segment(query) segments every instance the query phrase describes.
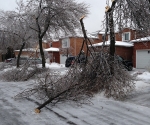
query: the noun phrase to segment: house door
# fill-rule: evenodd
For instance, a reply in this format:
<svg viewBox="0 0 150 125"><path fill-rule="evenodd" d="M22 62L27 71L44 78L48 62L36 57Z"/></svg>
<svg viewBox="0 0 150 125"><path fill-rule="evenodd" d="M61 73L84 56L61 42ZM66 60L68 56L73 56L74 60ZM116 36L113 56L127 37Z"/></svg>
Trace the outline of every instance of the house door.
<svg viewBox="0 0 150 125"><path fill-rule="evenodd" d="M150 50L137 50L136 53L136 68L145 68L150 67Z"/></svg>

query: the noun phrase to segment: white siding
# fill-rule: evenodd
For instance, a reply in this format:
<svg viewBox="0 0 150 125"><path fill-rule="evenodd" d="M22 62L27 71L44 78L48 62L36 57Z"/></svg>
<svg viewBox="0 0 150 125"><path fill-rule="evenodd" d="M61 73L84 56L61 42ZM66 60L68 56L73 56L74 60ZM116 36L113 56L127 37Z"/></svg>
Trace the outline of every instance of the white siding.
<svg viewBox="0 0 150 125"><path fill-rule="evenodd" d="M67 57L61 54L60 55L60 64L65 64L65 62L67 58Z"/></svg>
<svg viewBox="0 0 150 125"><path fill-rule="evenodd" d="M136 68L145 68L149 66L150 66L150 50L137 50L136 53Z"/></svg>

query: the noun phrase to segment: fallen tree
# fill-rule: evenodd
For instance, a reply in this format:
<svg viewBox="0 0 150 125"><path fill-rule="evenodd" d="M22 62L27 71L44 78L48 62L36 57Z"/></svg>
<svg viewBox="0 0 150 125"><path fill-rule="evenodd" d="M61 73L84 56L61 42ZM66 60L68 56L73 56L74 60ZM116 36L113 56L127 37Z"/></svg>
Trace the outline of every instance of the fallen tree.
<svg viewBox="0 0 150 125"><path fill-rule="evenodd" d="M134 83L132 78L118 59L118 57L114 54L115 50L111 53L109 48L102 47L101 49L95 49L92 45L86 34L83 22L82 23L83 18L81 18L80 21L81 24L84 37L80 52L81 53L82 50L84 45L86 46L86 61L82 63L79 63L78 61L80 57L80 54L77 57L75 61L71 66L66 74L63 76L54 72L52 73L47 73L43 76L41 78L40 76L36 86L32 88L30 88L19 94L15 96L16 100L18 98L26 98L32 95L37 94L38 94L37 98L41 97L43 97L39 99L47 100L46 101L35 109L35 112L39 113L43 107L50 103L54 103L54 104L61 101L67 101L69 100L74 101L78 103L86 103L90 97L92 97L96 94L104 91L104 95L109 98L109 97L113 97L114 99L123 100L128 94L128 93L132 91L134 87ZM111 9L115 9L114 8L116 1L113 1L113 3ZM110 19L110 25L112 25L112 19ZM109 18L112 18L112 15L110 13ZM115 43L114 39L112 39L113 44ZM112 38L113 36L113 30L111 30L112 34ZM111 13L111 10L107 12ZM98 54L93 54L95 52ZM90 58L89 54L91 54ZM113 73L112 71L113 68Z"/></svg>

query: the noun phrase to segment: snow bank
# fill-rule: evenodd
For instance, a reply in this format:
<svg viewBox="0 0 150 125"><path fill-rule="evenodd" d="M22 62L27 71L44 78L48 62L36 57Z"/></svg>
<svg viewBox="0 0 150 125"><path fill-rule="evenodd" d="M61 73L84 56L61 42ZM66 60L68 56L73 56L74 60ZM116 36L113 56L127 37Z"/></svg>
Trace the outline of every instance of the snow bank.
<svg viewBox="0 0 150 125"><path fill-rule="evenodd" d="M142 80L143 81L149 82L150 84L150 72L144 71L146 72L142 72L144 73L138 75L137 78Z"/></svg>
<svg viewBox="0 0 150 125"><path fill-rule="evenodd" d="M46 68L56 69L63 68L66 66L63 64L59 64L54 62L52 63L47 63L45 64ZM39 67L42 67L42 64L39 64Z"/></svg>

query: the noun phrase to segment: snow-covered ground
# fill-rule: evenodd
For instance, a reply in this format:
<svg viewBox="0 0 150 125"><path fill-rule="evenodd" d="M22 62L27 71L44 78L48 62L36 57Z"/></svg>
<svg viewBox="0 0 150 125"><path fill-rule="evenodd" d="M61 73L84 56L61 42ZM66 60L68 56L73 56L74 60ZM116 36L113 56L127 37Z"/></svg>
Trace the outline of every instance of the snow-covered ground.
<svg viewBox="0 0 150 125"><path fill-rule="evenodd" d="M92 102L89 104L83 104L81 107L73 103L59 103L54 106L49 104L41 110L41 113L37 114L33 111L37 106L44 102L38 102L33 97L30 99L14 100L14 96L20 92L22 92L25 88L29 88L34 83L32 80L24 82L4 82L0 79L0 125L150 125L150 74L147 70L143 70L133 69L135 70L129 73L136 76L135 81L136 85L135 89L131 95L124 101L116 101L112 99L105 98L102 94L96 95L90 101ZM65 70L63 65L56 64L46 65L53 69L60 69L63 73Z"/></svg>

